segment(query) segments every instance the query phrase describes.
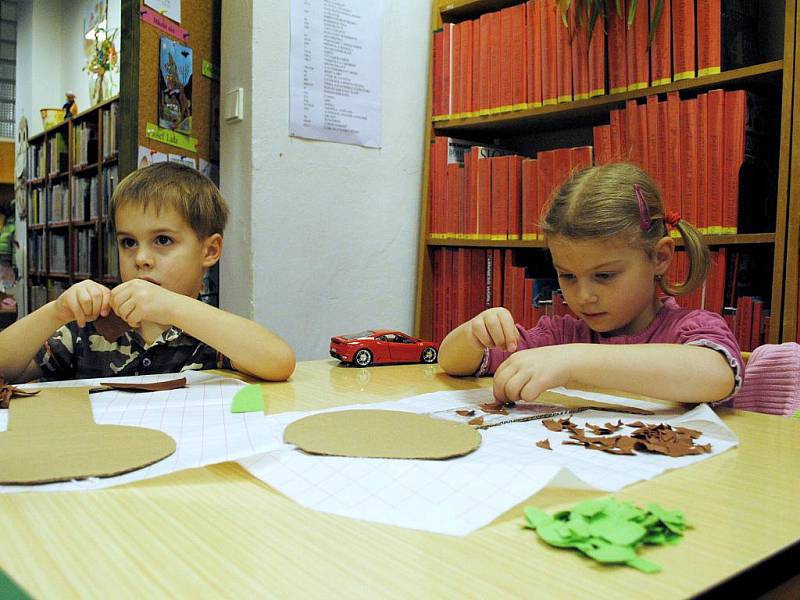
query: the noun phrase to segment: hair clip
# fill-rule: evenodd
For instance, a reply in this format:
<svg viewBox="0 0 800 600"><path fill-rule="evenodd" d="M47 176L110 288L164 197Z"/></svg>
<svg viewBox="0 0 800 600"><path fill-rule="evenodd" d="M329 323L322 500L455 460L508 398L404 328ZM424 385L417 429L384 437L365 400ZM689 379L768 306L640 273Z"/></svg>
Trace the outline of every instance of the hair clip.
<svg viewBox="0 0 800 600"><path fill-rule="evenodd" d="M650 229L652 221L649 208L646 202L639 184L634 184L633 186L638 201L640 217L640 226L642 230L646 231Z"/></svg>

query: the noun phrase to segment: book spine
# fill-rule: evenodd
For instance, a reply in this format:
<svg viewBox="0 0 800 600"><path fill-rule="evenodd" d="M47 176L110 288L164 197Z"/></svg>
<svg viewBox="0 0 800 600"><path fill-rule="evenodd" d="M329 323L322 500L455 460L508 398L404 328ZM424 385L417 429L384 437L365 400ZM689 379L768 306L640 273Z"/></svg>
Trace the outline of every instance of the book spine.
<svg viewBox="0 0 800 600"><path fill-rule="evenodd" d="M672 81L671 38L671 0L662 0L662 10L657 27L654 34L650 50L651 85L655 86L668 84ZM650 0L651 21L659 0Z"/></svg>
<svg viewBox="0 0 800 600"><path fill-rule="evenodd" d="M720 73L722 65L722 37L721 24L722 20L721 5L721 0L699 0L696 7L697 27L697 64L698 76L702 76Z"/></svg>
<svg viewBox="0 0 800 600"><path fill-rule="evenodd" d="M695 12L695 0L673 0L672 4L673 62L673 77L675 81L696 77L695 38L696 31Z"/></svg>
<svg viewBox="0 0 800 600"><path fill-rule="evenodd" d="M611 4L607 16L608 60L608 71L610 93L614 94L627 91L627 61L626 38L626 26L627 2L621 2L622 15Z"/></svg>

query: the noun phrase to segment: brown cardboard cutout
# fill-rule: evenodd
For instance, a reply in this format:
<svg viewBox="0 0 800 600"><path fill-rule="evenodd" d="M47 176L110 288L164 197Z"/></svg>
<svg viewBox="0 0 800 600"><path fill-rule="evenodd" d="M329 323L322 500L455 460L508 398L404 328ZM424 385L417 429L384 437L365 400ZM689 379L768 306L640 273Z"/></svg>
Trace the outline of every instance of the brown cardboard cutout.
<svg viewBox="0 0 800 600"><path fill-rule="evenodd" d="M98 425L94 422L87 388L50 388L41 390L39 396L15 398L9 408L8 431L0 433L0 484L33 484L118 475L150 465L174 453L177 443L163 432L137 427L113 425Z"/></svg>
<svg viewBox="0 0 800 600"><path fill-rule="evenodd" d="M477 449L481 442L481 434L473 428L464 424L412 413L381 410L344 410L305 417L287 426L284 433L284 441L312 454L377 458L428 459L443 459L465 455Z"/></svg>
<svg viewBox="0 0 800 600"><path fill-rule="evenodd" d="M130 325L116 314L111 312L105 317L100 317L94 321L95 328L108 342L114 342L126 332L131 329Z"/></svg>

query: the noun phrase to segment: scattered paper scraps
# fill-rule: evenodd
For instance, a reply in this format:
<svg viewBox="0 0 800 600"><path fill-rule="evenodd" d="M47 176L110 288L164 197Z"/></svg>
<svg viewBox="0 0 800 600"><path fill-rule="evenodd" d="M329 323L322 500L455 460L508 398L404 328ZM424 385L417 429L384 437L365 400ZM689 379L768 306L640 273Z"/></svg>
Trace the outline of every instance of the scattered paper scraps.
<svg viewBox="0 0 800 600"><path fill-rule="evenodd" d="M125 321L114 312L110 312L107 316L98 318L94 322L95 329L109 342L114 342L131 328Z"/></svg>
<svg viewBox="0 0 800 600"><path fill-rule="evenodd" d="M8 409L11 399L17 397L27 397L35 395L39 393L39 390L24 390L7 383L3 378L0 378L0 409Z"/></svg>
<svg viewBox="0 0 800 600"><path fill-rule="evenodd" d="M264 412L265 408L261 384L250 384L238 391L234 396L231 403L231 413L258 412Z"/></svg>
<svg viewBox="0 0 800 600"><path fill-rule="evenodd" d="M545 438L546 439L536 442L536 446L537 446L543 449L552 450L551 446L550 445L549 439Z"/></svg>
<svg viewBox="0 0 800 600"><path fill-rule="evenodd" d="M431 413L433 417L465 423L480 429L484 429L507 423L541 419L549 417L572 414L575 410L552 405L529 403L516 403L512 402L504 403L490 402L467 406L463 406L453 409Z"/></svg>
<svg viewBox="0 0 800 600"><path fill-rule="evenodd" d="M635 550L644 545L674 544L680 541L685 530L689 527L681 511L668 511L651 502L644 510L628 502L621 502L612 497L607 499L589 500L576 504L571 510L558 512L552 516L534 507L526 507L524 511L526 520L525 527L536 530L540 538L550 545L561 548L575 548L596 561L605 564L623 564L637 569L645 573L657 573L661 571L660 565L643 558Z"/></svg>
<svg viewBox="0 0 800 600"><path fill-rule="evenodd" d="M186 387L186 377L179 378L151 383L132 382L114 382L112 381L100 382L100 387L90 388L89 393L102 392L112 390L116 390L132 392L152 392L173 390Z"/></svg>
<svg viewBox="0 0 800 600"><path fill-rule="evenodd" d="M603 426L586 423L586 429L600 437L588 437L584 430L573 423L568 418L559 420L546 419L541 423L552 432L570 431L569 440L562 441L562 445L581 445L588 449L597 450L620 455L635 455L634 450L645 451L677 457L711 452L711 444L695 444L695 440L702 436L702 432L684 427L673 427L668 424L645 424L640 421L624 424L620 419L616 425L607 422ZM624 427L636 428L630 435L609 435L617 432Z"/></svg>
<svg viewBox="0 0 800 600"><path fill-rule="evenodd" d="M37 398L15 398L9 408L8 429L0 434L0 484L37 484L84 479L92 477L109 477L136 470L157 462L175 453L176 441L164 432L136 426L98 425L94 420L87 387L57 388L42 388Z"/></svg>
<svg viewBox="0 0 800 600"><path fill-rule="evenodd" d="M302 418L288 425L284 432L284 441L312 454L371 458L444 459L466 455L477 449L481 443L481 434L473 428L463 424L409 412L367 409L363 410L344 410L317 414Z"/></svg>

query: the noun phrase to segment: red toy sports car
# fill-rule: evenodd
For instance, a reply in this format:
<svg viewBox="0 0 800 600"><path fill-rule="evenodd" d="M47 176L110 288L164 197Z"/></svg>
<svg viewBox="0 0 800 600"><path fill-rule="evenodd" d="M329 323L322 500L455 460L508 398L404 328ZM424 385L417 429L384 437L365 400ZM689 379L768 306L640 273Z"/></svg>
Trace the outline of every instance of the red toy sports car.
<svg viewBox="0 0 800 600"><path fill-rule="evenodd" d="M343 362L347 362L359 367L364 367L378 363L433 363L437 360L439 344L418 339L401 332L393 330L378 329L364 331L359 333L336 336L331 338L330 351L331 356Z"/></svg>

